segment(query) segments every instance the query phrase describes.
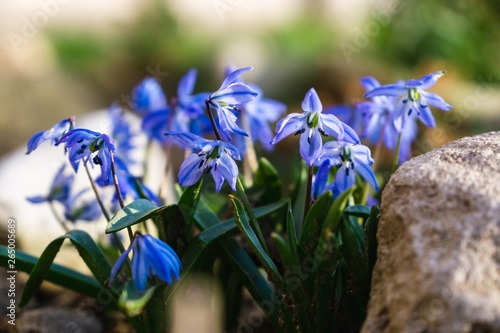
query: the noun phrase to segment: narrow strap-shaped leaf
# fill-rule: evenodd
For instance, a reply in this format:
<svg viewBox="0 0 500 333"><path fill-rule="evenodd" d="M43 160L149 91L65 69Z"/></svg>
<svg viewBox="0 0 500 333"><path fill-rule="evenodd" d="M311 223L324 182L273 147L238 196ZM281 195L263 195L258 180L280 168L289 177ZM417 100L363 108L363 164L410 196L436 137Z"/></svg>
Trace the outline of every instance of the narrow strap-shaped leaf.
<svg viewBox="0 0 500 333"><path fill-rule="evenodd" d="M348 215L366 219L370 216L370 207L365 205L353 205L345 208L344 213Z"/></svg>
<svg viewBox="0 0 500 333"><path fill-rule="evenodd" d="M271 234L271 238L277 249L280 256L281 262L285 269L289 271L291 271L293 268L295 261L292 257L287 241L280 235L274 232L272 233Z"/></svg>
<svg viewBox="0 0 500 333"><path fill-rule="evenodd" d="M281 305L275 299L275 294L272 288L268 282L262 275L258 268L243 248L233 238L227 238L215 243L215 245L226 261L239 276L243 283L255 300L262 308L277 332L280 328L278 312ZM202 231L221 223L216 214L212 212L203 200L200 200L195 213L194 220L197 227ZM255 212L257 217L259 215L256 208ZM235 223L231 220L230 222Z"/></svg>
<svg viewBox="0 0 500 333"><path fill-rule="evenodd" d="M330 191L327 191L316 200L310 209L303 225L299 240L300 247L304 252L304 257L310 256L315 251L318 239L327 215L329 207L331 206L332 200L332 195Z"/></svg>
<svg viewBox="0 0 500 333"><path fill-rule="evenodd" d="M336 234L337 234L338 229L341 217L343 213L343 209L345 206L349 197L351 196L355 188L351 187L343 192L337 197L335 199L332 206L330 208L326 217L325 224L324 222L322 234L324 236L327 229Z"/></svg>
<svg viewBox="0 0 500 333"><path fill-rule="evenodd" d="M185 218L186 223L185 228L185 232L187 233L189 229L197 207L199 201L201 197L201 190L203 182L202 178L197 184L187 187L181 195L177 204L183 213Z"/></svg>
<svg viewBox="0 0 500 333"><path fill-rule="evenodd" d="M370 281L369 283L371 284L371 276L376 262L377 256L377 239L376 237L378 225L380 218L380 211L378 206L373 206L371 210L370 215L365 224L365 257L367 269Z"/></svg>
<svg viewBox="0 0 500 333"><path fill-rule="evenodd" d="M102 288L102 285L93 277L81 273L55 263L53 263L45 278L48 281L66 288L86 295L94 298ZM39 259L24 252L16 249L15 266L16 271L22 271L29 274L33 269ZM0 245L0 266L8 268L8 249L5 245Z"/></svg>
<svg viewBox="0 0 500 333"><path fill-rule="evenodd" d="M293 258L294 258L295 262L296 265L300 265L299 264L298 243L297 236L293 214L290 201L289 203L288 201L287 218L287 235L288 245Z"/></svg>
<svg viewBox="0 0 500 333"><path fill-rule="evenodd" d="M81 230L73 230L57 238L46 247L30 274L29 278L26 283L19 305L23 306L27 303L39 287L50 271L53 261L61 246L64 240L68 238L77 249L80 256L98 281L104 286L107 279L109 278L112 266L101 250L89 235L85 232Z"/></svg>
<svg viewBox="0 0 500 333"><path fill-rule="evenodd" d="M241 202L235 197L229 194L229 198L233 206L235 215L235 220L236 224L249 244L255 254L261 263L271 279L278 287L282 289L283 283L277 268L272 260L262 246L256 234L250 225L250 222Z"/></svg>
<svg viewBox="0 0 500 333"><path fill-rule="evenodd" d="M254 176L254 181L253 188L257 188L261 189L259 197L259 202L266 203L271 203L282 197L282 188L281 179L277 171L274 167L268 160L264 158L260 158L258 161L258 166Z"/></svg>
<svg viewBox="0 0 500 333"><path fill-rule="evenodd" d="M163 213L166 208L166 206L157 207L154 203L149 200L145 199L137 199L124 207L124 208L120 210L111 218L106 227L105 232L110 233L118 231L131 226L145 221L158 215Z"/></svg>

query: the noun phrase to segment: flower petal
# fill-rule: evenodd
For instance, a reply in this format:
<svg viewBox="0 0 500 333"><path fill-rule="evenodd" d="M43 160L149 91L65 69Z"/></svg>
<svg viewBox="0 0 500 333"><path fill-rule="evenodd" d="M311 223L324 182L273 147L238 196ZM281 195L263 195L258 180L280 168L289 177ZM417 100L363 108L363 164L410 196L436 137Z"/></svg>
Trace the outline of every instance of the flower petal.
<svg viewBox="0 0 500 333"><path fill-rule="evenodd" d="M258 96L258 93L251 88L243 82L236 82L231 84L225 88L214 93L210 96L210 100L215 101L221 101L225 103L225 104L234 105L244 104L251 101Z"/></svg>
<svg viewBox="0 0 500 333"><path fill-rule="evenodd" d="M400 95L407 90L404 86L397 84L391 84L387 85L381 86L370 91L366 93L365 93L364 97L367 98L371 98L377 96L398 96Z"/></svg>
<svg viewBox="0 0 500 333"><path fill-rule="evenodd" d="M419 91L422 97L422 103L427 103L432 106L436 107L444 111L448 111L452 109L452 106L445 102L443 98L436 94L424 91Z"/></svg>
<svg viewBox="0 0 500 333"><path fill-rule="evenodd" d="M335 180L335 184L337 188L340 193L344 192L347 189L355 185L355 171L349 168L348 170L345 166L341 166L337 171Z"/></svg>
<svg viewBox="0 0 500 333"><path fill-rule="evenodd" d="M320 117L320 122L319 127L325 132L329 135L341 140L344 138L344 128L343 124L338 118L331 114L321 114Z"/></svg>
<svg viewBox="0 0 500 333"><path fill-rule="evenodd" d="M231 141L230 133L235 133L244 136L248 136L248 134L236 124L237 117L229 110L227 108L218 106L217 109L217 120L221 133L225 139Z"/></svg>
<svg viewBox="0 0 500 333"><path fill-rule="evenodd" d="M167 108L167 100L165 95L158 81L155 78L149 77L142 81L133 89L132 94L132 108L140 113L145 113L158 110Z"/></svg>
<svg viewBox="0 0 500 333"><path fill-rule="evenodd" d="M196 82L197 74L197 70L194 68L192 68L183 76L179 82L177 92L177 97L180 98L191 95L194 89L195 84Z"/></svg>
<svg viewBox="0 0 500 333"><path fill-rule="evenodd" d="M132 248L132 244L126 251L124 251L116 261L112 268L110 277L109 278L108 285L111 285L113 281L120 269L123 265L127 258Z"/></svg>
<svg viewBox="0 0 500 333"><path fill-rule="evenodd" d="M219 89L220 90L224 89L232 83L236 81L238 78L238 76L253 69L253 67L244 67L246 68L242 68L235 70L228 75L223 82Z"/></svg>
<svg viewBox="0 0 500 333"><path fill-rule="evenodd" d="M308 166L312 166L315 163L321 152L322 144L322 140L321 135L316 129L312 129L308 128L305 133L302 134L300 140L300 153L301 157L305 160Z"/></svg>
<svg viewBox="0 0 500 333"><path fill-rule="evenodd" d="M166 137L175 141L189 148L194 149L200 149L210 141L197 135L188 132L176 131L170 131L163 133Z"/></svg>
<svg viewBox="0 0 500 333"><path fill-rule="evenodd" d="M301 114L297 113L293 113L288 115L284 118L279 121L276 126L276 135L270 143L275 144L291 134L296 133L303 128L306 128L305 119L307 115L307 111Z"/></svg>
<svg viewBox="0 0 500 333"><path fill-rule="evenodd" d="M427 89L433 86L437 81L440 78L447 72L443 70L442 71L438 71L425 75L418 80L419 82L420 80L421 84L419 88L423 89Z"/></svg>
<svg viewBox="0 0 500 333"><path fill-rule="evenodd" d="M434 118L432 113L429 107L427 106L419 106L419 119L427 126L431 128L435 128L436 124L435 118Z"/></svg>
<svg viewBox="0 0 500 333"><path fill-rule="evenodd" d="M195 184L201 177L204 170L204 166L205 165L201 164L205 156L199 156L195 153L189 155L186 159L181 165L179 171L178 178L180 186L189 186Z"/></svg>
<svg viewBox="0 0 500 333"><path fill-rule="evenodd" d="M306 94L304 99L302 103L302 109L307 112L321 112L323 108L320 100L318 95L314 88L311 88Z"/></svg>
<svg viewBox="0 0 500 333"><path fill-rule="evenodd" d="M379 82L375 78L370 76L365 76L367 77L362 77L360 81L361 81L361 85L362 85L366 92L368 92L376 88L381 86Z"/></svg>
<svg viewBox="0 0 500 333"><path fill-rule="evenodd" d="M367 162L365 158L362 157L355 154L354 155L354 159L353 159L355 164L354 168L357 173L370 184L371 187L378 191L378 186L376 178L374 173L371 167L370 163Z"/></svg>

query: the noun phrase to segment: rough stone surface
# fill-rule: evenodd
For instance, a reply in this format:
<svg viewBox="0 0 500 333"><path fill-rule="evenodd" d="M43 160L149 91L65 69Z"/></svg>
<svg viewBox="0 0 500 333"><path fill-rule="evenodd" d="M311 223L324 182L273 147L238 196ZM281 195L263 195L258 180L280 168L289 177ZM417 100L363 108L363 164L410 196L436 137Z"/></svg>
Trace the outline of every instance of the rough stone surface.
<svg viewBox="0 0 500 333"><path fill-rule="evenodd" d="M500 132L492 132L454 141L430 152L412 159L400 167L390 180L382 195L381 219L378 231L378 260L375 266L367 319L362 329L362 333L416 332L423 333L442 332L451 333L458 332L485 333L500 332Z"/></svg>
<svg viewBox="0 0 500 333"><path fill-rule="evenodd" d="M38 309L24 312L19 319L17 324L19 333L46 333L69 332L92 333L98 333L102 331L102 326L101 324L93 312L89 309L82 310L80 311L76 309L68 309L53 307L45 307Z"/></svg>

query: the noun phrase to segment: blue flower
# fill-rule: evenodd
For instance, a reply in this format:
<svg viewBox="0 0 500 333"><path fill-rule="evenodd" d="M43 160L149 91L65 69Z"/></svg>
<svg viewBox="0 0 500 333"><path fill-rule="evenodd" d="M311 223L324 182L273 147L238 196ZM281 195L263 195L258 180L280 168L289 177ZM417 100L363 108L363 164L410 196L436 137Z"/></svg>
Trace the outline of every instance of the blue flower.
<svg viewBox="0 0 500 333"><path fill-rule="evenodd" d="M287 116L278 122L276 128L276 135L271 143L274 144L293 133L296 135L301 135L300 142L300 154L309 166L312 166L321 153L322 143L321 135L326 136L332 136L338 139L353 143L359 143L359 138L353 129L331 114L322 114L322 103L313 87L307 93L302 103L302 108L304 111L302 114L294 113Z"/></svg>
<svg viewBox="0 0 500 333"><path fill-rule="evenodd" d="M47 140L52 140L52 144L56 144L59 139L70 130L73 129L74 117L70 117L70 118L62 120L50 129L46 131L41 131L33 135L29 140L27 144L27 150L26 154L30 154L33 151L43 142Z"/></svg>
<svg viewBox="0 0 500 333"><path fill-rule="evenodd" d="M140 114L144 115L151 112L161 110L168 109L167 99L160 85L157 80L151 77L148 77L142 81L133 89L131 101L133 109Z"/></svg>
<svg viewBox="0 0 500 333"><path fill-rule="evenodd" d="M380 136L383 135L383 141L385 146L393 151L396 149L398 139L400 134L392 121L396 103L396 98L389 96L374 96L370 102L365 102L358 104L357 110L362 114L365 125L365 129L362 134L370 143L375 144L380 140ZM411 157L411 146L418 133L418 127L416 123L416 118L412 118L407 121L402 129L399 156L399 162L400 164L407 160ZM367 92L371 91L376 88L380 87L380 83L373 77L364 77L360 81ZM405 82L401 81L395 84L403 86Z"/></svg>
<svg viewBox="0 0 500 333"><path fill-rule="evenodd" d="M178 178L180 186L189 186L195 184L201 177L204 172L213 176L216 185L216 189L219 193L225 179L234 191L238 174L238 168L235 161L241 159L240 153L236 147L228 143L217 140L208 140L191 133L183 132L166 132L166 136L195 151L187 157L180 167Z"/></svg>
<svg viewBox="0 0 500 333"><path fill-rule="evenodd" d="M206 92L199 93L193 95L194 87L196 82L197 70L193 68L188 71L181 79L178 84L177 95L172 122L172 123L168 130L188 132L198 135L211 131L211 126L210 121L205 112L205 100L208 99L210 94Z"/></svg>
<svg viewBox="0 0 500 333"><path fill-rule="evenodd" d="M63 203L65 208L64 215L66 219L74 223L78 220L87 221L94 221L98 219L102 214L100 207L96 199L94 198L90 200L84 201L80 199L81 195L88 190L82 190L75 195L71 196Z"/></svg>
<svg viewBox="0 0 500 333"><path fill-rule="evenodd" d="M417 80L412 79L407 81L403 84L391 84L378 87L365 94L365 97L370 98L378 96L392 96L396 98L396 104L392 119L395 127L398 133L402 132L408 119L412 117L418 117L427 127L435 127L436 123L430 109L429 105L436 107L444 111L449 111L452 107L444 101L444 99L436 94L425 91L436 83L438 79L444 75L446 71L440 71L428 74Z"/></svg>
<svg viewBox="0 0 500 333"><path fill-rule="evenodd" d="M126 119L123 111L121 107L116 104L113 104L108 111L112 126L111 136L115 141L117 147L121 157L129 163L132 164L136 162L131 155L136 147L132 143L133 138L136 137L136 133L132 129L131 125Z"/></svg>
<svg viewBox="0 0 500 333"><path fill-rule="evenodd" d="M47 202L58 201L62 203L66 202L70 198L70 193L74 178L74 174L65 174L65 165L62 165L59 169L54 177L50 190L48 195L44 196L38 196L28 197L27 200L32 203L38 203Z"/></svg>
<svg viewBox="0 0 500 333"><path fill-rule="evenodd" d="M253 67L248 67L235 70L227 76L218 90L210 95L208 101L207 99L209 105L217 111L217 119L221 135L226 140L231 141L230 133L234 133L245 136L249 135L236 124L237 117L234 112L239 112L238 105L247 103L259 95L259 94L250 87L242 82L238 82L238 76L245 72L250 71Z"/></svg>
<svg viewBox="0 0 500 333"><path fill-rule="evenodd" d="M132 268L132 275L136 288L140 291L145 291L148 277L152 279L156 277L167 284L171 284L174 278L179 280L180 276L181 264L179 257L169 245L150 235L143 235L139 232L136 232L134 239L129 248L118 258L113 267L110 275L109 282L111 284L126 260L130 252L133 251L131 264Z"/></svg>
<svg viewBox="0 0 500 333"><path fill-rule="evenodd" d="M79 128L72 130L67 133L58 141L57 146L61 143L66 143L66 148L68 151L69 160L76 173L81 159L85 165L89 161L93 154L94 155L90 162L97 165L100 165L103 180L106 185L110 184L112 177L112 163L111 156L115 151L114 141L106 135L86 129Z"/></svg>
<svg viewBox="0 0 500 333"><path fill-rule="evenodd" d="M356 173L366 180L374 189L378 190L378 184L371 166L374 162L371 156L369 148L363 145L350 143L342 141L332 141L326 143L323 147L322 154L317 163L323 164L325 160L329 161L330 165L339 167L338 168L335 179L335 184L336 188L340 193L356 184Z"/></svg>

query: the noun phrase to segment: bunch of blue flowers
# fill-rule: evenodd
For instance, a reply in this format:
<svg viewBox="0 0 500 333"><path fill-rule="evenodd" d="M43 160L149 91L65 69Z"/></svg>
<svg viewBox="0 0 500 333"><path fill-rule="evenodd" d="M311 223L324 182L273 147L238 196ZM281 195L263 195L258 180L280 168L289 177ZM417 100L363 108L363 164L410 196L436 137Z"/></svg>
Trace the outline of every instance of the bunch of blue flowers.
<svg viewBox="0 0 500 333"><path fill-rule="evenodd" d="M382 179L375 174L374 165L384 145L394 154L393 170L411 156L411 146L417 135L417 119L430 128L436 125L430 105L448 112L452 107L437 95L426 91L443 75L443 70L419 78L384 86L371 76L360 79L368 100L348 106L333 106L325 109L314 87L306 93L301 106L303 112L284 115L286 108L283 103L263 97L261 88L244 82L239 77L253 68L228 69L226 77L215 92L194 93L197 71L191 68L180 80L176 97L168 99L157 80L148 77L134 87L129 107L130 115L140 118L142 133L136 133L124 115L125 108L113 103L109 111L113 126L109 134L76 127L74 117L63 120L50 129L35 134L28 142L28 155L46 140L61 147L75 173L84 165L95 199L83 201L82 195L87 189L73 194L73 174L67 174L64 166L59 169L47 194L28 198L33 203L61 203L64 209L63 218L53 209L66 233L49 244L32 270L20 304L25 305L44 277L94 297L104 290L125 314L137 332L164 332L168 326L167 305L182 284L194 273L202 272L220 279L226 300L227 330L240 330L251 325L239 316L245 287L267 317L266 323L279 332L358 332L365 317L372 271L376 258L376 235L379 216L376 200ZM142 176L130 171L139 164L136 151L158 143L167 155L166 173L177 167L172 157L182 151L185 158L178 168L177 185L165 181L158 191L144 185L143 179L148 169L144 161ZM286 137L298 137L298 154L301 158L290 192L285 195L281 175L267 159L256 158L255 143L272 152ZM64 239L70 239L93 274L92 278L51 264ZM88 234L65 222L97 220L102 215L106 218L105 232L114 236L112 244L97 243ZM141 135L148 137L146 147L138 147L132 139ZM176 197L167 198L161 194L166 186ZM91 177L90 168L99 168L99 177ZM112 196L102 195L107 188L113 188ZM369 146L375 146L374 159ZM120 234L126 230L128 241ZM276 120L275 133L270 129Z"/></svg>

